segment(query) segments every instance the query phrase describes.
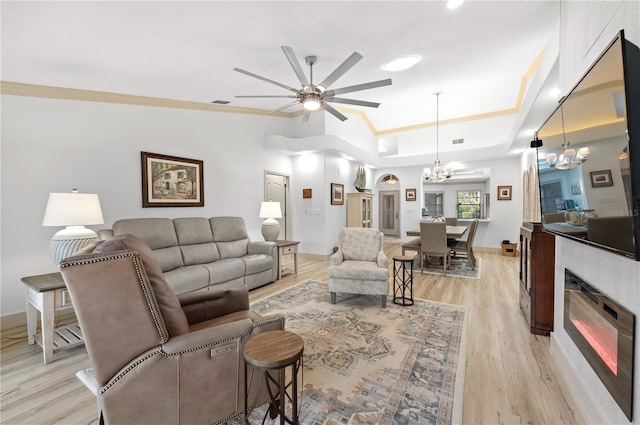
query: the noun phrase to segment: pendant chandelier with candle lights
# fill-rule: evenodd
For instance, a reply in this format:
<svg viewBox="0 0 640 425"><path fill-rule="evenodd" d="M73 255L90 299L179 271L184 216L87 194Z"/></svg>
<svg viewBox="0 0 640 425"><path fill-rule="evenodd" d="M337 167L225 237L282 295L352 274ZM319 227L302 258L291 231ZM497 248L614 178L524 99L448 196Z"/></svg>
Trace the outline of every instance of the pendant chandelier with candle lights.
<svg viewBox="0 0 640 425"><path fill-rule="evenodd" d="M451 167L442 168L439 158L439 96L442 92L437 92L433 94L436 95L437 110L436 115L436 158L435 165L432 172L428 167L423 169L423 176L427 181L431 182L438 183L442 182L451 177L453 170Z"/></svg>
<svg viewBox="0 0 640 425"><path fill-rule="evenodd" d="M590 153L590 149L587 147L582 147L577 151L573 148L570 147L570 143L566 138L563 108L561 104L560 108L562 129L563 143L561 144L562 148L562 152L559 157L554 153L548 153L546 160L550 167L554 167L561 170L567 170L575 168L588 160Z"/></svg>

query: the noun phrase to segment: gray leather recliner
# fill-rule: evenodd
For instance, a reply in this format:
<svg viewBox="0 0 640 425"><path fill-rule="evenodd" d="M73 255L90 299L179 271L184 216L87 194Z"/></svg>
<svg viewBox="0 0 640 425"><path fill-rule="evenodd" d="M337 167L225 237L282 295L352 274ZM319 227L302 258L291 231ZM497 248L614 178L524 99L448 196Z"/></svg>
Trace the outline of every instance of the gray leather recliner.
<svg viewBox="0 0 640 425"><path fill-rule="evenodd" d="M59 266L69 291L83 335L92 368L91 374L101 417L108 424L217 424L244 413L244 366L243 347L248 338L264 331L284 329L284 317L277 315L263 317L249 310L248 292L246 288L215 288L206 292L187 294L180 298L169 288L151 251L142 241L130 235L122 235L99 245L93 253L66 258ZM268 393L253 386L249 401L259 404L268 400Z"/></svg>

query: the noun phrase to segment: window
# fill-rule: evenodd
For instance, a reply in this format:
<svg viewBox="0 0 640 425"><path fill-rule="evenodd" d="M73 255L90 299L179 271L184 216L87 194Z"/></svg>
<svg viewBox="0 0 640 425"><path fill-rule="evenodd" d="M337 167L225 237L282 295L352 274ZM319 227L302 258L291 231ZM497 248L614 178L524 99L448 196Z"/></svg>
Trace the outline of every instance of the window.
<svg viewBox="0 0 640 425"><path fill-rule="evenodd" d="M462 219L481 219L482 203L482 191L478 190L470 190L468 191L457 191L457 218Z"/></svg>
<svg viewBox="0 0 640 425"><path fill-rule="evenodd" d="M443 200L444 196L444 192L424 192L424 206L422 214L424 216L428 215L433 216L440 216L444 215L444 204Z"/></svg>

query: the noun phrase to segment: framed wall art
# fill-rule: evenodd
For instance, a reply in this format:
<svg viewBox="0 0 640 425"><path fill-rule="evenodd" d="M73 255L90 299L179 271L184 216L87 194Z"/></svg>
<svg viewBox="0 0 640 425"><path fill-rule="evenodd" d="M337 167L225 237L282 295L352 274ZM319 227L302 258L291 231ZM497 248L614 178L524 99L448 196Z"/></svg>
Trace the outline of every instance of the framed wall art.
<svg viewBox="0 0 640 425"><path fill-rule="evenodd" d="M141 152L142 178L142 199L143 207L204 207L203 172L203 161L146 152Z"/></svg>
<svg viewBox="0 0 640 425"><path fill-rule="evenodd" d="M591 185L593 187L602 187L613 186L612 176L611 174L611 170L602 170L598 171L590 171Z"/></svg>
<svg viewBox="0 0 640 425"><path fill-rule="evenodd" d="M331 183L331 204L334 205L343 205L344 203L344 186L343 184Z"/></svg>
<svg viewBox="0 0 640 425"><path fill-rule="evenodd" d="M498 195L497 199L500 200L511 200L512 198L512 186L498 186Z"/></svg>
<svg viewBox="0 0 640 425"><path fill-rule="evenodd" d="M406 189L406 201L416 201L416 190L415 188L413 189Z"/></svg>
<svg viewBox="0 0 640 425"><path fill-rule="evenodd" d="M303 199L304 199L312 198L312 189L310 188L306 188L302 190L303 195Z"/></svg>

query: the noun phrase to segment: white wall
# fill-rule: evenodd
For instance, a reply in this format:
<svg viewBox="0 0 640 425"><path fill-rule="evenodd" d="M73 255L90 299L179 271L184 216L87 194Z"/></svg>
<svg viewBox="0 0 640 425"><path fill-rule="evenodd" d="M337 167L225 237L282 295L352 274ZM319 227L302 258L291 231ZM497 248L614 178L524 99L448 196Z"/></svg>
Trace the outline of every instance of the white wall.
<svg viewBox="0 0 640 425"><path fill-rule="evenodd" d="M25 311L24 286L20 281L20 277L57 271L48 254L49 239L59 228L41 227L49 192L67 192L76 187L82 192L99 194L106 224L92 228L106 228L119 218L234 215L244 217L250 237L254 240L262 240L258 215L260 203L263 199L263 170L291 174L291 157L262 148L263 134L278 132L284 133L285 118L227 114L198 111L2 95L2 189L1 316ZM140 150L204 160L205 207L200 208L142 208Z"/></svg>

